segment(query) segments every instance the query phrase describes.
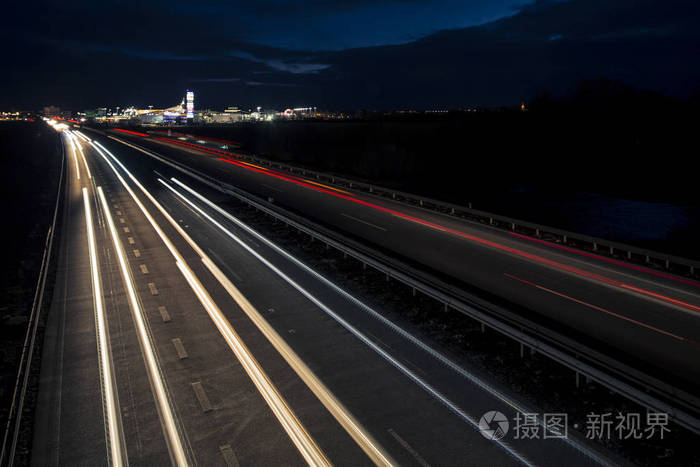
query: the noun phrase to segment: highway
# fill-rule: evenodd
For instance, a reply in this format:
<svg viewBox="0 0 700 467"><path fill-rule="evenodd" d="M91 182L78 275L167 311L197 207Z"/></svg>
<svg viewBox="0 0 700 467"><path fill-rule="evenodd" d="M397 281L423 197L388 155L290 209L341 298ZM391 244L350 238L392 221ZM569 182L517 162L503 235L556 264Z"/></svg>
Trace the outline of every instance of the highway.
<svg viewBox="0 0 700 467"><path fill-rule="evenodd" d="M249 164L235 157L172 138L149 137L113 132L122 139L127 139L264 199L273 198L275 204L413 264L490 302L498 304L548 328L554 329L590 347L694 394L700 387L700 282L621 262L616 262L528 237L457 219L403 204L319 184L312 180Z"/></svg>
<svg viewBox="0 0 700 467"><path fill-rule="evenodd" d="M478 428L480 416L497 409L511 419L534 410L440 352L431 342L419 338L382 315L382 310L355 297L226 211L226 197L141 151L100 135L65 131L62 136L67 149L68 172L57 280L46 331L32 460L33 464L148 465L245 465L249 464L328 465L562 464L585 465L614 463L614 456L571 436L567 439L487 439ZM420 236L448 236L446 232L342 198L279 178L177 150L172 157L212 166L216 174L239 178L240 187L248 183L258 192L266 190L314 204L317 218L325 209L338 208L336 221L354 235L371 232L379 238L401 227L418 230ZM415 253L418 261L432 249ZM457 246L472 245L461 238ZM534 276L512 269L530 280ZM398 246L411 238L395 239Z"/></svg>

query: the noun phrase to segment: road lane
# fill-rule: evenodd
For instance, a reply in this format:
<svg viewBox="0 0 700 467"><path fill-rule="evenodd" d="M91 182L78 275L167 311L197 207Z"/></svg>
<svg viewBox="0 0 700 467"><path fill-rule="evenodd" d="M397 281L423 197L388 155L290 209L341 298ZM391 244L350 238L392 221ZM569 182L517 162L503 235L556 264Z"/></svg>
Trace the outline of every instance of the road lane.
<svg viewBox="0 0 700 467"><path fill-rule="evenodd" d="M325 313L313 304L288 294L289 285L272 278L244 253L231 252L230 242L201 224L202 214L159 193L153 170L167 174L167 166L145 162L117 146L113 149L125 163L137 170L140 179L195 241L214 250L222 261L246 272L243 282L237 285L247 297L255 297L256 308L269 311L263 315L274 323L278 334L285 336L305 362L312 362L310 367L323 369L319 376L353 413L369 421L372 432L388 450L393 445L399 452L390 451L393 457L417 462L389 430L393 430L424 458L435 460L444 458L482 460L499 458L504 462L510 457L493 450L497 446L483 438L473 427L468 426L447 407L436 409L434 398L390 364L378 362L375 352L351 333L323 317ZM375 328L374 319L360 318L367 315L335 292L322 288L316 283L313 290L337 304L345 319L362 320L362 325L373 336L378 336L376 346L402 349L402 365L424 372L439 381L442 388L448 388L451 397L468 407L472 418L477 418L495 403L504 404L484 392L483 386L466 391L464 377L451 370L446 375L443 367L436 364L434 357L406 349L407 343L395 338L395 331L384 329L384 325ZM587 463L590 459L574 448L564 446L563 450L543 449L537 445L524 443L522 448L536 456L553 456L549 459L566 458ZM302 278L305 284L319 281L308 278ZM237 326L236 319L227 313L233 325ZM426 433L425 426L434 427ZM358 393L358 381L363 389ZM248 241L253 237L244 233Z"/></svg>
<svg viewBox="0 0 700 467"><path fill-rule="evenodd" d="M555 249L515 237L506 232L364 195L353 194L361 203L344 199L342 193L328 194L324 188L310 189L311 181L295 183L284 179L294 177L284 173L282 178L270 175L268 170L255 169L221 161L217 155L203 155L190 148L175 150L139 139L138 144L145 144L173 159L207 172L254 194L268 196L259 190L261 182L283 190L285 195L275 195L275 203L392 254L396 254L423 268L480 296L515 310L518 314L550 327L635 366L672 381L690 392L700 384L700 348L692 343L700 334L700 316L694 312L700 303L697 287L649 273ZM557 297L517 287L504 277L504 272L528 278L531 273L549 276L574 296L618 313L626 313L633 321L620 320L603 313L581 312L581 308L565 306ZM339 213L345 213L389 229L394 235L383 235L378 231L348 219ZM635 320L684 337L686 341L680 342L636 325ZM370 208L367 204L378 206L383 209Z"/></svg>
<svg viewBox="0 0 700 467"><path fill-rule="evenodd" d="M328 461L323 453L282 397L230 324L225 318L184 258L166 235L117 170L104 152L108 154L112 160L118 164L127 175L158 208L159 206L155 200L115 157L96 142L95 148L111 168L118 179L140 209L151 225L173 256L178 267L199 300L214 322L227 343L243 366L251 379L286 431L304 459L311 465L327 465ZM166 215L165 211L160 208L161 213ZM170 219L174 227L178 225Z"/></svg>
<svg viewBox="0 0 700 467"><path fill-rule="evenodd" d="M155 396L171 456L172 463L179 466L187 465L188 461L178 428L161 374L151 339L146 327L144 315L138 299L133 281L130 275L130 269L107 202L102 188L98 187L98 196L105 216L115 252L117 256L124 285L127 290L131 311L138 331L139 341ZM86 189L83 193L87 196Z"/></svg>
<svg viewBox="0 0 700 467"><path fill-rule="evenodd" d="M91 200L88 194L87 188L83 187L82 192L84 204L90 263L91 279L95 312L98 341L98 351L104 403L105 421L109 451L108 463L118 467L126 464L127 454L125 450L118 397L111 354L111 347L109 341L103 301L103 294L98 263L91 205Z"/></svg>
<svg viewBox="0 0 700 467"><path fill-rule="evenodd" d="M108 447L106 443L98 357L90 263L87 245L86 222L81 190L76 171L77 163L73 157L67 158L66 185L62 209L56 280L49 310L42 354L31 461L33 465L75 464L88 461L94 465L107 465ZM64 145L69 145L64 138Z"/></svg>
<svg viewBox="0 0 700 467"><path fill-rule="evenodd" d="M147 313L147 332L156 339L156 350L175 410L183 417L182 425L190 437L185 441L192 456L190 463L212 465L233 457L246 464L264 459L273 464L301 465L303 461L288 441L279 425L258 400L244 373L225 350L226 344L216 338L216 330L179 274L173 261L163 261L163 244L155 246L154 233L133 203L100 163L94 149L85 153L87 161L95 163L92 174L105 189L104 207L120 217L128 232L120 232L122 245L131 236L136 247L131 258L149 262L148 274L136 277L141 265L132 261L130 274L135 278L139 304ZM107 434L104 428L94 313L82 191L94 188L87 178L75 175L67 184L59 279L67 285L62 294L56 292L49 320L40 387L37 425L32 459L36 465L86 463L105 466L109 461ZM96 248L109 329L109 344L114 355L114 362L129 463L136 465L159 465L170 461L146 372L128 302L109 235L105 228L108 223L98 208L94 219ZM173 350L171 332L176 332L187 345L188 357L182 363ZM193 405L195 384L210 401L212 409L205 413ZM166 322L159 317L168 306L168 328L155 326ZM151 297L147 285L158 283L159 294ZM339 439L336 444L341 452L348 447ZM289 377L282 381L290 387L296 387ZM346 452L348 459L357 460L351 452ZM319 429L328 428L320 420Z"/></svg>

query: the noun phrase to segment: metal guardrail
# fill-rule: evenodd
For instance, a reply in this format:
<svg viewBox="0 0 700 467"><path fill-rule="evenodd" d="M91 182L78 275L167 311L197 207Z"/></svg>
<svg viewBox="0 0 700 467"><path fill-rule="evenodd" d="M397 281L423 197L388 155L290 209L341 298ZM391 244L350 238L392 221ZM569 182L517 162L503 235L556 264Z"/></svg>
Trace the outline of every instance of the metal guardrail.
<svg viewBox="0 0 700 467"><path fill-rule="evenodd" d="M197 170L167 159L144 147L109 136L114 140L141 151L183 173L223 193L231 195L265 213L382 273L442 303L459 311L473 319L573 370L577 375L581 374L651 410L666 413L679 424L700 435L700 398L678 389L661 380L622 363L569 338L523 318L516 314L472 295L459 288L446 283L395 258L391 258L364 245L288 211L276 205L216 179Z"/></svg>
<svg viewBox="0 0 700 467"><path fill-rule="evenodd" d="M64 179L65 163L65 146L61 140L62 156L61 170L52 223L47 233L39 274L29 318L20 362L14 388L8 419L3 438L2 449L0 453L0 465L13 465L20 431L24 404L30 376L39 321L43 302L44 292L53 250L53 242Z"/></svg>
<svg viewBox="0 0 700 467"><path fill-rule="evenodd" d="M605 252L610 256L621 253L620 259L638 262L648 267L660 267L671 272L684 274L693 278L700 278L700 261L647 249L602 238L556 228L475 209L471 205L467 207L405 192L324 172L299 167L244 153L236 153L247 160L270 167L275 167L293 174L299 174L312 177L322 181L368 194L380 198L387 198L426 210L515 232L547 240L552 237L559 243L579 249L584 245L602 256ZM90 129L106 135L105 131Z"/></svg>
<svg viewBox="0 0 700 467"><path fill-rule="evenodd" d="M609 240L508 217L459 205L364 182L360 182L332 174L302 168L246 154L240 154L245 158L260 164L278 168L289 172L313 177L326 182L366 193L381 198L387 198L438 213L467 220L472 220L511 231L546 239L547 233L562 243L575 248L582 244L589 245L592 251L600 253L607 251L611 256L616 252L623 254L622 259L630 260L639 259L646 265L658 265L665 269L684 273L695 278L700 272L700 261L685 258Z"/></svg>

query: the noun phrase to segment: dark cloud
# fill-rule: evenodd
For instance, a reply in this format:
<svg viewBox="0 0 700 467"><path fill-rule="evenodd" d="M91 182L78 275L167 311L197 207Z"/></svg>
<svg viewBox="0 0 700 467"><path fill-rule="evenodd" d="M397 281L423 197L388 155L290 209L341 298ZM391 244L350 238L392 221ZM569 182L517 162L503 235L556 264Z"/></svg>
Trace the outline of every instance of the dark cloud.
<svg viewBox="0 0 700 467"><path fill-rule="evenodd" d="M230 51L229 55L256 63L262 63L273 69L280 71L296 74L302 74L317 73L330 67L330 64L295 62L291 62L287 60L278 58L259 58L250 53L241 51Z"/></svg>
<svg viewBox="0 0 700 467"><path fill-rule="evenodd" d="M700 81L700 33L695 23L700 14L700 2L685 0L588 0L520 2L514 1L487 2L499 8L481 10L485 18L499 10L500 19L471 27L452 27L456 21L436 21L445 14L471 11L477 2L463 2L463 9L449 10L456 4L451 0L431 3L437 12L422 22L413 16L430 2L346 2L342 5L307 8L289 1L277 1L268 6L276 12L257 24L249 19L265 15L262 4L242 5L240 15L228 16L229 3L139 2L135 4L111 1L101 2L48 3L33 16L22 14L24 8L15 1L5 7L6 26L0 33L5 46L5 71L0 77L0 106L40 107L49 103L78 109L107 105L168 106L179 100L184 88L195 88L201 106L221 108L231 105L281 108L310 105L331 108L435 108L481 105L517 104L544 89L562 93L585 78L604 77L681 96L695 91ZM383 43L394 44L408 26L393 28L392 18L404 18L421 24L403 44L357 47L358 41L348 39L349 48L341 50L324 43L324 37L336 45L347 29L372 36L382 24L388 38ZM281 44L296 28L302 30L300 43L319 36L315 51L265 45L265 37ZM306 22L326 14L325 26L312 33L304 30ZM473 14L463 22L478 23L481 16ZM334 32L327 30L340 23L345 25ZM437 31L427 36L419 33L423 30ZM376 11L391 12L383 17Z"/></svg>

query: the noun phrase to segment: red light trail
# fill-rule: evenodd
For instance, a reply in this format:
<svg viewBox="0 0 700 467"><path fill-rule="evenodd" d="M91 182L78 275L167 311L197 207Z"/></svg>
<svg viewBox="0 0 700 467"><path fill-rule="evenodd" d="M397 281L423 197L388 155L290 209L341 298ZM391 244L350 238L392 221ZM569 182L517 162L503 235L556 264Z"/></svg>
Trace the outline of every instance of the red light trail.
<svg viewBox="0 0 700 467"><path fill-rule="evenodd" d="M113 131L116 131L130 134L138 136L148 137L149 135L132 131L121 129L113 129Z"/></svg>
<svg viewBox="0 0 700 467"><path fill-rule="evenodd" d="M196 144L173 140L167 138L155 137L154 139L219 156L219 160L299 185L362 205L407 220L429 227L443 231L468 240L555 268L612 286L620 288L696 312L700 314L700 306L695 305L603 276L555 261L493 241L419 218L350 196L348 193L308 181L243 162L234 160L230 156L242 158L242 156L225 151L207 148ZM117 130L142 136L146 135L124 130ZM594 258L608 260L608 258L600 258L594 255L589 255ZM656 273L656 271L650 271L640 268L644 272ZM581 254L588 255L587 253L575 251ZM517 236L521 235L512 233L510 234ZM637 268L633 265L624 265ZM558 246L562 248L568 247Z"/></svg>
<svg viewBox="0 0 700 467"><path fill-rule="evenodd" d="M696 312L700 312L700 307L692 304L612 279L552 260L521 250L451 228L384 207L344 194L339 193L276 173L267 170L263 170L240 162L229 159L220 158L219 160L271 176L359 204L414 222L452 234L456 236L524 258L590 279L630 291Z"/></svg>
<svg viewBox="0 0 700 467"><path fill-rule="evenodd" d="M535 283L504 272L504 276L505 276L544 291L558 296L574 302L602 312L617 318L635 324L678 340L698 345L700 345L698 342L656 327L598 306L570 296Z"/></svg>
<svg viewBox="0 0 700 467"><path fill-rule="evenodd" d="M651 270L651 269L610 258L579 250L562 245L557 244L538 239L532 238L518 233L510 232L511 235L516 237L534 242L580 255L603 261L638 271L643 272L697 287L700 287L700 283L699 282L658 271Z"/></svg>

